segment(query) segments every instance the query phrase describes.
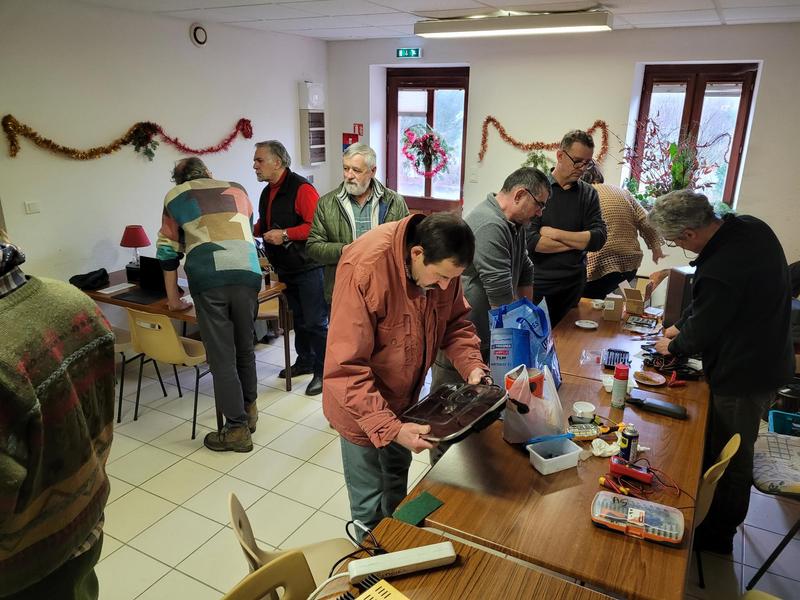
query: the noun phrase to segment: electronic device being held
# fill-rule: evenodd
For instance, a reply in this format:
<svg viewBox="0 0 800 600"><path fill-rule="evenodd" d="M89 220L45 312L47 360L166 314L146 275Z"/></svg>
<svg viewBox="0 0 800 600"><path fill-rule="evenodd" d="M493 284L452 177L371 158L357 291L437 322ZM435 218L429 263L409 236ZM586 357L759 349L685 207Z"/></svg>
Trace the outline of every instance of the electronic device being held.
<svg viewBox="0 0 800 600"><path fill-rule="evenodd" d="M684 533L684 516L678 509L653 502L600 490L594 497L591 508L591 519L596 526L620 532L630 536L654 542L677 546L681 544Z"/></svg>

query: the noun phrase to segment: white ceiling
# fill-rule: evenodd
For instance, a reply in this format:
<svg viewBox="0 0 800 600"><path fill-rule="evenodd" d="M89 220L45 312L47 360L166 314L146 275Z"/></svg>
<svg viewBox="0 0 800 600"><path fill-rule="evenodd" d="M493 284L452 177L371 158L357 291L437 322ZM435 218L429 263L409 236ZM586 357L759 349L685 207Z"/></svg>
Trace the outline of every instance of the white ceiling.
<svg viewBox="0 0 800 600"><path fill-rule="evenodd" d="M408 0L272 0L81 0L85 3L139 12L150 12L202 23L223 23L254 29L279 32L327 40L339 40L406 37L413 34L413 24L420 20L493 13L498 10L515 11L569 11L601 6L613 14L614 29L728 25L756 23L800 22L800 0L610 0L599 5L594 1L550 0Z"/></svg>

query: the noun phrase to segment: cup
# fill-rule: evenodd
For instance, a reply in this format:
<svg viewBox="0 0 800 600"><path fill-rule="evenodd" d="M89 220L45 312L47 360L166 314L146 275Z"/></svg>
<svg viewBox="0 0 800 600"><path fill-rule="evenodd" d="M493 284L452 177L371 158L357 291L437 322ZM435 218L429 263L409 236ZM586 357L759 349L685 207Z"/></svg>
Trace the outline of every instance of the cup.
<svg viewBox="0 0 800 600"><path fill-rule="evenodd" d="M528 381L530 390L532 395L541 398L543 397L544 372L537 368L527 368ZM506 390L510 390L518 374L507 374L505 381Z"/></svg>

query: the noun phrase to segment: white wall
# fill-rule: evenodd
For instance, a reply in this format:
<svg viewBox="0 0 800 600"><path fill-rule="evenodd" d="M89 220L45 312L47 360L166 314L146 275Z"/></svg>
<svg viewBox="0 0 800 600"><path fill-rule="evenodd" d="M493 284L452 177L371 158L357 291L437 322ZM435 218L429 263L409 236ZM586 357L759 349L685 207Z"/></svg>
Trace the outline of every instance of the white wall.
<svg viewBox="0 0 800 600"><path fill-rule="evenodd" d="M0 5L0 113L9 114L60 144L81 148L108 144L138 121L154 121L192 147L216 145L242 117L252 120L254 135L250 141L239 136L229 151L204 157L216 177L237 181L246 187L256 207L261 188L251 168L254 142L275 137L285 143L301 173L314 175L320 190L328 190L328 167L304 168L299 165L299 128L297 82L305 79L326 84L326 44L321 41L208 23L209 43L198 49L189 40L187 21L94 7L54 0L1 0ZM10 235L27 253L26 272L63 278L100 267L119 269L130 259L131 251L118 245L125 224L142 223L155 243L164 195L172 185L169 173L180 152L163 142L150 163L128 146L113 155L90 161L76 161L43 151L24 138L17 158L8 158L6 139L0 140L0 199ZM28 200L39 201L42 213L26 216L22 205ZM154 246L143 251L153 255Z"/></svg>
<svg viewBox="0 0 800 600"><path fill-rule="evenodd" d="M477 40L425 40L421 38L330 43L328 54L330 121L333 138L341 131L349 131L353 122L369 122L369 66L377 64L408 66L421 63L393 59L396 47L423 46L423 64L469 64L470 78L466 156L465 211L500 186L505 177L523 162L525 154L504 143L493 129L489 133L489 149L482 164L477 162L482 123L487 114L497 117L510 135L522 141L559 141L564 132L572 128L588 128L597 119L606 120L611 131L624 138L628 124L637 63L673 61L764 61L737 210L761 217L775 229L790 261L800 259L799 211L797 205L800 189L797 176L797 150L790 141L800 139L800 118L797 100L800 94L797 59L800 54L800 24L633 30L581 35ZM621 145L611 136L610 155L603 165L608 182L619 181ZM673 249L667 265L687 263L682 253ZM331 160L331 179L340 178L339 165ZM641 271L647 273L654 267L647 257Z"/></svg>

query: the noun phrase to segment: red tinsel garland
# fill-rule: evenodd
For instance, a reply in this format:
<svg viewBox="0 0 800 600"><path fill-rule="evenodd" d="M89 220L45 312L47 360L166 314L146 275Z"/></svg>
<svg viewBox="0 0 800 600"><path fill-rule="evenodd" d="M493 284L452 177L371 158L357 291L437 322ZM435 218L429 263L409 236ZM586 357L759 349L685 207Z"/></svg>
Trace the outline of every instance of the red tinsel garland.
<svg viewBox="0 0 800 600"><path fill-rule="evenodd" d="M501 138L507 143L524 152L530 152L536 150L542 150L555 151L561 146L559 142L551 143L539 142L523 143L510 136L505 129L495 117L491 116L487 116L483 123L481 145L478 158L479 162L482 162L488 147L488 141L489 125L493 125L497 130ZM608 127L604 120L596 120L586 133L593 134L598 128L601 132L601 144L599 152L596 159L598 163L603 161L608 152Z"/></svg>
<svg viewBox="0 0 800 600"><path fill-rule="evenodd" d="M178 137L174 138L167 135L159 125L158 132L162 139L176 148L183 153L197 155L201 155L228 150L228 149L237 135L240 131L242 135L246 140L252 138L253 132L251 122L247 119L241 118L237 123L234 130L223 140L216 145L200 149L194 149L187 146L180 141Z"/></svg>

